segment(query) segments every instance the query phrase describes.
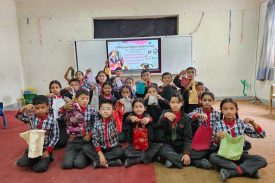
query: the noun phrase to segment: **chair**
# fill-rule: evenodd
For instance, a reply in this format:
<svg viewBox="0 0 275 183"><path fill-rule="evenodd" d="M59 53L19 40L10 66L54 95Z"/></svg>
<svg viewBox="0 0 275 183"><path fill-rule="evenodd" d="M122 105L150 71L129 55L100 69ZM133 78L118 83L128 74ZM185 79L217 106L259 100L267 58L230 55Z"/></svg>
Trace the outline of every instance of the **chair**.
<svg viewBox="0 0 275 183"><path fill-rule="evenodd" d="M272 109L273 105L272 104L272 100L275 99L275 84L271 84L270 93L270 114L272 114Z"/></svg>
<svg viewBox="0 0 275 183"><path fill-rule="evenodd" d="M32 103L32 99L36 96L38 95L36 94L23 94L24 101L24 105L31 104Z"/></svg>
<svg viewBox="0 0 275 183"><path fill-rule="evenodd" d="M0 116L2 116L5 128L6 128L7 130L8 126L5 115L3 109L4 109L3 104L3 102L0 102Z"/></svg>

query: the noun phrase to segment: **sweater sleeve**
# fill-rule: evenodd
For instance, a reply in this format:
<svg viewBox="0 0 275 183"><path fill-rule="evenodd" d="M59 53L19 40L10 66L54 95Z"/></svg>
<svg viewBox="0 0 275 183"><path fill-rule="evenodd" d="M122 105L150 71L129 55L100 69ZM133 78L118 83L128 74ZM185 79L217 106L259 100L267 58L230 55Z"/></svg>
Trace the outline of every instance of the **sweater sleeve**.
<svg viewBox="0 0 275 183"><path fill-rule="evenodd" d="M182 153L186 154L191 155L192 147L191 148L192 139L192 135L191 124L189 118L186 117L186 122L183 133L184 138L183 136L184 142L183 146L184 152Z"/></svg>

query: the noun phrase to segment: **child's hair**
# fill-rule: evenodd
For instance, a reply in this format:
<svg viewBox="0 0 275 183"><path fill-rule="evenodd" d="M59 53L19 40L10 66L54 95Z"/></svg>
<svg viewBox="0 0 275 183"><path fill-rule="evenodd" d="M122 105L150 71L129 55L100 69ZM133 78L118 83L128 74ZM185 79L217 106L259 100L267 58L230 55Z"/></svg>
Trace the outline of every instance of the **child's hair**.
<svg viewBox="0 0 275 183"><path fill-rule="evenodd" d="M49 85L49 91L51 88L52 83L53 84L57 84L61 89L62 87L60 82L56 80L52 80Z"/></svg>
<svg viewBox="0 0 275 183"><path fill-rule="evenodd" d="M122 93L123 89L127 88L128 90L129 88L131 99L133 97L133 93L131 87L127 85L125 85L121 87L120 92L120 97L122 97Z"/></svg>
<svg viewBox="0 0 275 183"><path fill-rule="evenodd" d="M107 78L108 81L109 79L109 75L107 74L103 71L99 71L96 76L95 79L97 84L98 83L99 85L99 80L97 79L99 75L100 74L104 74Z"/></svg>
<svg viewBox="0 0 275 183"><path fill-rule="evenodd" d="M213 100L214 102L215 98L213 93L209 91L206 91L202 93L201 97L203 100L203 97L207 95L211 97Z"/></svg>
<svg viewBox="0 0 275 183"><path fill-rule="evenodd" d="M151 84L147 86L146 89L146 94L150 88L152 88L156 89L156 90L158 94L158 89L155 85Z"/></svg>
<svg viewBox="0 0 275 183"><path fill-rule="evenodd" d="M103 104L110 104L113 108L114 106L114 105L112 101L107 99L103 99L100 104L99 109L100 109Z"/></svg>
<svg viewBox="0 0 275 183"><path fill-rule="evenodd" d="M151 75L151 72L147 69L143 69L141 72L141 78L143 74L149 72Z"/></svg>
<svg viewBox="0 0 275 183"><path fill-rule="evenodd" d="M75 75L78 73L81 73L82 76L84 76L83 72L81 71L77 71L76 70Z"/></svg>
<svg viewBox="0 0 275 183"><path fill-rule="evenodd" d="M114 70L117 71L122 71L122 68L120 67L118 67Z"/></svg>
<svg viewBox="0 0 275 183"><path fill-rule="evenodd" d="M196 82L196 87L199 86L204 86L204 83L202 82Z"/></svg>
<svg viewBox="0 0 275 183"><path fill-rule="evenodd" d="M171 95L170 102L173 96L174 97L178 98L179 102L184 102L183 96L178 92L175 92Z"/></svg>
<svg viewBox="0 0 275 183"><path fill-rule="evenodd" d="M131 77L127 77L125 80L125 84L127 80L132 80L130 81L134 82L134 79Z"/></svg>
<svg viewBox="0 0 275 183"><path fill-rule="evenodd" d="M132 107L134 107L135 103L140 102L138 103L142 103L145 108L145 100L142 98L138 98L134 99L134 100L132 104Z"/></svg>
<svg viewBox="0 0 275 183"><path fill-rule="evenodd" d="M220 109L222 112L222 108L225 103L231 103L235 105L233 106L235 106L237 111L238 111L238 106L237 102L235 101L231 98L226 98L222 100L220 105ZM239 118L238 112L236 112L236 119L240 119ZM221 113L220 119L223 119L223 114Z"/></svg>
<svg viewBox="0 0 275 183"><path fill-rule="evenodd" d="M78 89L80 90L76 91L75 98L77 98L81 95L85 95L89 96L90 94L88 93L90 92L84 89Z"/></svg>
<svg viewBox="0 0 275 183"><path fill-rule="evenodd" d="M102 84L102 88L104 88L104 86L111 86L112 88L112 83L110 81L106 81Z"/></svg>
<svg viewBox="0 0 275 183"><path fill-rule="evenodd" d="M33 105L44 104L49 105L48 100L48 98L46 96L42 95L38 95L36 96L32 99L32 103Z"/></svg>
<svg viewBox="0 0 275 183"><path fill-rule="evenodd" d="M80 81L78 79L74 78L72 79L70 79L68 83L69 83L69 85L73 82L78 82L80 85Z"/></svg>
<svg viewBox="0 0 275 183"><path fill-rule="evenodd" d="M162 80L163 78L163 77L167 75L171 76L172 79L172 74L169 72L164 72L162 75Z"/></svg>
<svg viewBox="0 0 275 183"><path fill-rule="evenodd" d="M193 67L189 67L185 70L187 71L190 70L194 70L196 74L196 69Z"/></svg>

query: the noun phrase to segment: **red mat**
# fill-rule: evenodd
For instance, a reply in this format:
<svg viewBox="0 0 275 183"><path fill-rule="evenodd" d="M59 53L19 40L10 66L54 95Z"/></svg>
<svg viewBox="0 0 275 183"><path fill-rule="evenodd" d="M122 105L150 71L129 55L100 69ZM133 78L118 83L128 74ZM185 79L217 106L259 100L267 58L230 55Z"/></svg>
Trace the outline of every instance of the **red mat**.
<svg viewBox="0 0 275 183"><path fill-rule="evenodd" d="M70 170L64 170L60 167L63 160L64 149L54 150L54 156L55 160L51 163L48 171L44 173L35 173L25 168L20 168L15 165L16 160L20 158L23 153L26 146L25 142L19 137L19 133L23 132L28 130L28 124L25 124L15 119L14 117L15 111L6 111L5 114L9 125L8 129L5 129L1 118L0 121L0 183L11 183L15 182L26 183L31 183L58 182L62 182L67 183L71 182L78 183L88 182L107 183L127 183L129 182L134 183L138 183L142 182L147 183L151 183L156 182L155 172L153 164L145 165L138 165L128 168L121 167L105 169L93 169L90 165L84 169L80 170L76 169Z"/></svg>

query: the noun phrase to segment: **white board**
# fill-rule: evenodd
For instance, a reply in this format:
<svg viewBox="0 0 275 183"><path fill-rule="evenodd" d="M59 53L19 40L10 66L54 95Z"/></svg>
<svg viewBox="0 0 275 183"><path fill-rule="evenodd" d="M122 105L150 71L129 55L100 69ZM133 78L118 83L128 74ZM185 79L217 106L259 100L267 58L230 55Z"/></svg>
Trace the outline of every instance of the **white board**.
<svg viewBox="0 0 275 183"><path fill-rule="evenodd" d="M183 68L186 68L192 65L192 36L168 36L164 37L161 37L161 73L168 72L175 74L179 73ZM83 40L75 41L75 50L76 60L75 58L77 69L84 72L87 68L91 68L96 75L96 73L104 68L104 63L107 58L106 43L106 39L93 39L91 40ZM129 39L136 39L134 38L126 38ZM158 36L153 38L159 38ZM112 38L107 40L113 40Z"/></svg>

